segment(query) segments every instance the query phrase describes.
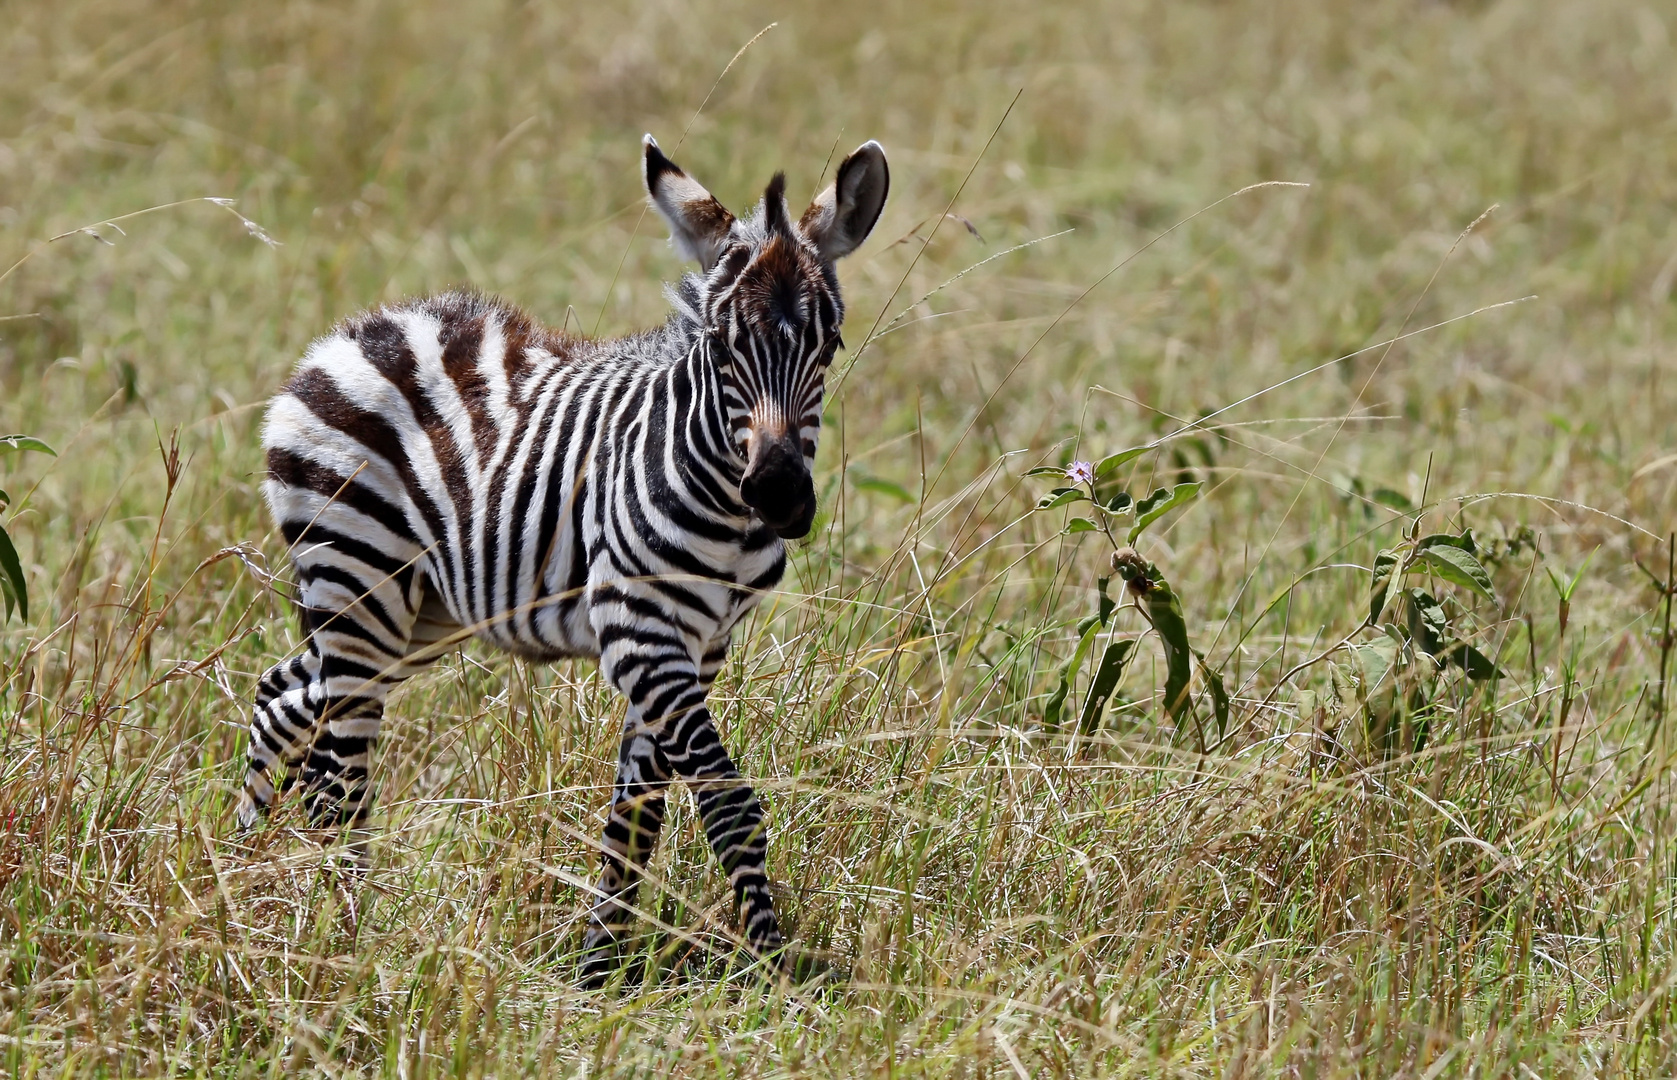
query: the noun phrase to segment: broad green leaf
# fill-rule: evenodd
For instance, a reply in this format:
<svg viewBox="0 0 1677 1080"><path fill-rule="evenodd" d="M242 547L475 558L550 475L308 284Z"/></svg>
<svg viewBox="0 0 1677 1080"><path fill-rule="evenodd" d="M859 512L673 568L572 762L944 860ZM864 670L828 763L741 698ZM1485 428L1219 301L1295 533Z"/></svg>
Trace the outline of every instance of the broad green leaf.
<svg viewBox="0 0 1677 1080"><path fill-rule="evenodd" d="M42 452L57 457L56 452L50 446L40 439L26 435L17 434L6 436L0 436L0 451L33 451Z"/></svg>
<svg viewBox="0 0 1677 1080"><path fill-rule="evenodd" d="M1462 643L1450 658L1461 667L1469 679L1484 681L1500 676L1502 673L1494 661L1473 646Z"/></svg>
<svg viewBox="0 0 1677 1080"><path fill-rule="evenodd" d="M1417 549L1412 568L1424 565L1439 577L1454 584L1467 588L1494 602L1494 586L1488 573L1474 554L1464 548L1441 544Z"/></svg>
<svg viewBox="0 0 1677 1080"><path fill-rule="evenodd" d="M1101 629L1101 623L1092 615L1080 624L1081 636L1073 655L1061 669L1059 682L1044 709L1044 726L1052 730L1058 728L1065 701L1070 691L1070 687L1092 646L1094 639Z"/></svg>
<svg viewBox="0 0 1677 1080"><path fill-rule="evenodd" d="M1158 488L1135 504L1135 510L1138 515L1149 513L1155 507L1169 499L1171 493L1170 489Z"/></svg>
<svg viewBox="0 0 1677 1080"><path fill-rule="evenodd" d="M1190 678L1192 654L1180 601L1167 582L1157 581L1147 594L1145 600L1148 615L1163 644L1167 667L1165 694L1166 707L1173 719L1179 719L1189 704L1188 687Z"/></svg>
<svg viewBox="0 0 1677 1080"><path fill-rule="evenodd" d="M1112 640L1103 653L1085 699L1078 725L1078 732L1085 736L1092 735L1105 708L1122 675L1126 663L1137 642L1132 637Z"/></svg>
<svg viewBox="0 0 1677 1080"><path fill-rule="evenodd" d="M1057 476L1063 478L1066 474L1065 468L1060 466L1041 466L1030 469L1023 476L1032 477L1050 475Z"/></svg>
<svg viewBox="0 0 1677 1080"><path fill-rule="evenodd" d="M1420 648L1429 655L1437 656L1442 651L1449 632L1448 621L1439 600L1423 590L1413 587L1407 591L1410 615L1410 627L1413 638Z"/></svg>
<svg viewBox="0 0 1677 1080"><path fill-rule="evenodd" d="M1128 492L1120 491L1110 499L1106 505L1106 509L1112 513L1126 513L1134 508L1134 500Z"/></svg>
<svg viewBox="0 0 1677 1080"><path fill-rule="evenodd" d="M1402 513L1413 513L1416 509L1409 499L1401 493L1388 487L1375 487L1370 494L1372 501Z"/></svg>
<svg viewBox="0 0 1677 1080"><path fill-rule="evenodd" d="M1070 534L1098 531L1098 527L1095 522L1087 518L1078 517L1071 519L1063 532Z"/></svg>
<svg viewBox="0 0 1677 1080"><path fill-rule="evenodd" d="M878 493L904 503L913 503L917 501L915 496L900 485L884 479L873 477L864 477L853 480L851 486L857 490Z"/></svg>
<svg viewBox="0 0 1677 1080"><path fill-rule="evenodd" d="M7 580L10 591L15 598L24 620L28 620L28 610L27 589L23 571L19 558L10 538L4 528L0 528L0 572Z"/></svg>
<svg viewBox="0 0 1677 1080"><path fill-rule="evenodd" d="M1099 624L1106 625L1116 605L1115 601L1108 594L1112 577L1108 576L1098 579L1099 597L1098 618Z"/></svg>
<svg viewBox="0 0 1677 1080"><path fill-rule="evenodd" d="M10 495L4 489L0 489L0 505L10 505L11 501L12 501Z"/></svg>
<svg viewBox="0 0 1677 1080"><path fill-rule="evenodd" d="M1096 466L1095 473L1097 479L1104 476L1145 453L1153 447L1143 446L1128 449L1114 454L1102 459Z"/></svg>
<svg viewBox="0 0 1677 1080"><path fill-rule="evenodd" d="M1477 553L1477 546L1470 528L1459 534L1429 534L1416 542L1417 550L1438 547L1449 547L1461 549L1471 553Z"/></svg>
<svg viewBox="0 0 1677 1080"><path fill-rule="evenodd" d="M1132 544L1145 529L1164 514L1196 497L1202 486L1199 481L1176 485L1173 489L1158 489L1146 499L1136 505L1137 521L1128 534L1127 542Z"/></svg>
<svg viewBox="0 0 1677 1080"><path fill-rule="evenodd" d="M1394 584L1394 570L1399 564L1401 553L1396 549L1383 549L1377 554L1374 564L1370 592L1370 609L1366 625L1375 625L1390 599L1390 592Z"/></svg>
<svg viewBox="0 0 1677 1080"><path fill-rule="evenodd" d="M1091 501L1086 493L1076 488L1058 488L1040 500L1035 509L1042 510L1048 510L1080 501Z"/></svg>
<svg viewBox="0 0 1677 1080"><path fill-rule="evenodd" d="M1360 680L1359 694L1364 699L1384 683L1396 665L1398 656L1398 644L1385 636L1373 641L1352 645L1347 648L1355 662L1356 670Z"/></svg>

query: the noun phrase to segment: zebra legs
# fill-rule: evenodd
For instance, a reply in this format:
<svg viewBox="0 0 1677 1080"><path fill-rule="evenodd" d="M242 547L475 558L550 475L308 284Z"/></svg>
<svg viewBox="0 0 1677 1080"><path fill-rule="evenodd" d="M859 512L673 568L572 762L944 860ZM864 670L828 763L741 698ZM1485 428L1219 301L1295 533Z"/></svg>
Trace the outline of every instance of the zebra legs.
<svg viewBox="0 0 1677 1080"><path fill-rule="evenodd" d="M602 868L584 947L584 976L589 982L601 983L618 960L618 945L634 918L632 910L639 889L641 873L655 847L664 822L666 791L673 776L666 758L651 733L636 731L634 723L627 725L620 747L618 769L602 842Z"/></svg>
<svg viewBox="0 0 1677 1080"><path fill-rule="evenodd" d="M618 943L629 925L642 868L650 856L663 823L665 793L671 780L679 777L692 787L708 842L733 887L748 946L761 957L778 958L783 944L765 870L766 843L761 805L753 789L744 782L717 735L704 700L709 681L688 665L673 672L668 665L640 663L612 664L608 674L630 701L613 800L603 837L602 870L584 949L584 977L600 982L616 960Z"/></svg>
<svg viewBox="0 0 1677 1080"><path fill-rule="evenodd" d="M260 682L251 725L249 762L238 808L240 826L253 827L268 810L278 788L288 789L295 779L303 783L309 823L318 827L363 824L371 809L370 754L378 733L388 684L345 669L343 658L322 655L313 639L304 652L273 667ZM332 687L353 682L358 693L332 694Z"/></svg>
<svg viewBox="0 0 1677 1080"><path fill-rule="evenodd" d="M292 770L306 755L320 711L320 657L311 644L303 653L279 662L259 680L250 730L249 762L237 809L238 822L243 829L253 827L269 807L276 793L275 781L288 788Z"/></svg>
<svg viewBox="0 0 1677 1080"><path fill-rule="evenodd" d="M410 571L394 574L367 587L321 563L322 544L310 551L314 564L298 566L301 606L310 637L303 652L276 665L260 680L251 724L249 762L237 814L242 827L251 827L267 810L279 787L290 787L294 772L303 785L309 823L317 827L363 826L372 809L371 754L379 732L386 696L393 687L436 658L452 624L442 606L424 595L426 586Z"/></svg>

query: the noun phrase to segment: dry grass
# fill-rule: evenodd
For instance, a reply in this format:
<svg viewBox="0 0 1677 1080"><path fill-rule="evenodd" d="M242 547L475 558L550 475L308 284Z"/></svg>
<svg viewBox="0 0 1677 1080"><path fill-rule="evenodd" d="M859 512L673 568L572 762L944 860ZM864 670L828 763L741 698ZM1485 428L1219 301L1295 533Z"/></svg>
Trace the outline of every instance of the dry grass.
<svg viewBox="0 0 1677 1080"><path fill-rule="evenodd" d="M1676 60L1670 11L1633 4L935 3L871 12L853 6L400 4L126 5L87 1L0 8L0 265L66 229L177 200L228 196L281 245L269 248L216 205L193 202L47 245L0 284L0 427L45 437L61 454L0 457L35 604L0 628L0 1058L18 1075L162 1074L1037 1076L1155 1075L1471 1076L1668 1075L1675 1065L1671 742L1660 722L1662 607L1636 559L1663 575L1677 500L1672 424ZM640 210L634 162L643 129L672 145L730 55L770 20L779 21L722 80L675 157L734 204L783 166L809 192L831 150L877 136L892 154L894 193L874 242L844 267L853 342L979 259L1069 229L958 278L861 351L832 400L817 482L830 516L737 649L714 697L731 748L768 794L772 863L794 936L839 958L853 978L821 993L758 985L690 955L727 934L723 884L682 801L646 895L658 976L623 995L575 989L575 953L620 706L589 665L541 667L472 649L399 692L381 751L382 831L366 884L345 890L290 815L264 834L236 836L229 816L254 675L294 646L282 555L257 500L259 408L312 335L368 303L463 282L503 293L545 319L612 334L660 318L675 260ZM1098 739L1080 743L1043 727L1044 706L1104 571L1104 544L1037 513L1029 466L1129 447L1275 386L1136 462L1131 491L1190 474L1208 487L1140 541L1183 595L1192 641L1227 672L1235 708L1222 742L1160 708L1163 662L1149 636ZM1422 532L1473 527L1483 542L1533 532L1538 549L1494 547L1495 605L1446 586L1455 624L1506 669L1495 684L1401 674L1428 707L1359 689L1360 653L1343 650L1286 675L1364 621L1369 563L1413 521L1368 497L1378 487L1425 505ZM1247 192L1177 230L1074 303L1120 261L1202 206L1262 179L1312 184ZM1285 381L1405 331L1531 294L1537 296ZM1594 552L1563 631L1548 570L1568 577ZM1494 202L1500 207L1446 258L1460 231Z"/></svg>

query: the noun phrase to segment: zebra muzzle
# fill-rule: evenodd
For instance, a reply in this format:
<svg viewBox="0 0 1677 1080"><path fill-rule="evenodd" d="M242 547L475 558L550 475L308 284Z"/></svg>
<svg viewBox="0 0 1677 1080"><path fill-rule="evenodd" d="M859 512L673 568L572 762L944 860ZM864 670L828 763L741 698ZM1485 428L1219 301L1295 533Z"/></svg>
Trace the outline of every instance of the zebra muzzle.
<svg viewBox="0 0 1677 1080"><path fill-rule="evenodd" d="M740 499L783 539L800 538L809 532L813 522L816 503L812 478L799 447L789 438L757 440L753 438L750 459L740 485Z"/></svg>

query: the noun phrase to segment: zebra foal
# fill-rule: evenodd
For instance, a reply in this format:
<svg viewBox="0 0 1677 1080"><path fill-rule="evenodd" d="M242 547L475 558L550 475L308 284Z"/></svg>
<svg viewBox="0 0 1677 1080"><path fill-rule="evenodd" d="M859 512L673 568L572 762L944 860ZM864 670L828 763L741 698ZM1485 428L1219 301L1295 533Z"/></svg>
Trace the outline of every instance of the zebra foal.
<svg viewBox="0 0 1677 1080"><path fill-rule="evenodd" d="M643 868L663 826L666 788L677 778L692 786L708 841L732 884L748 944L762 956L777 957L783 944L767 881L761 804L717 737L705 700L737 624L783 576L786 540L808 534L816 509L812 477L824 386L844 312L833 263L862 244L878 219L890 185L884 151L870 140L840 163L834 182L794 221L778 173L749 217L737 218L645 137L642 179L679 252L700 265L669 290L673 311L663 327L612 340L589 340L542 328L505 303L454 292L357 315L314 343L270 406L263 431L269 508L290 547L307 644L259 680L238 817L246 828L261 819L279 788L300 781L311 823L359 828L372 808L371 757L388 692L467 633L534 660L591 656L628 702L612 802L604 832L601 872L584 947L585 975L597 982L616 964Z"/></svg>

